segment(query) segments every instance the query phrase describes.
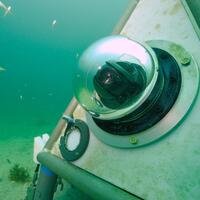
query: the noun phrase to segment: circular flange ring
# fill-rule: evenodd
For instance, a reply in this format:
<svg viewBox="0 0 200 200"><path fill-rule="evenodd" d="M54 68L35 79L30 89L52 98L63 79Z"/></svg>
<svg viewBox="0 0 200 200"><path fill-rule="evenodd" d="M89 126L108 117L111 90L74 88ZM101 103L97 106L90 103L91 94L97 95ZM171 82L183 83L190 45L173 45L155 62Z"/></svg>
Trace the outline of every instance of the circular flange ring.
<svg viewBox="0 0 200 200"><path fill-rule="evenodd" d="M160 138L165 135L173 129L183 118L190 110L194 102L198 92L199 86L199 70L197 65L195 61L189 53L181 46L169 41L159 40L153 40L146 43L151 47L161 49L167 52L174 57L178 64L180 68L182 80L181 88L177 99L175 103L169 112L156 124L152 127L139 133L126 136L115 135L107 133L97 126L92 117L87 112L87 118L88 124L93 133L103 142L108 145L120 148L134 148L146 145Z"/></svg>
<svg viewBox="0 0 200 200"><path fill-rule="evenodd" d="M85 152L89 142L89 129L87 125L84 121L77 119L76 118L74 125L73 123L73 128L68 129L68 127L66 127L65 134L60 139L60 144L59 146L60 152L63 158L68 161L74 161L80 158L84 153ZM69 135L73 132L74 128L78 129L80 133L80 141L77 147L73 150L72 151L67 148L67 142Z"/></svg>

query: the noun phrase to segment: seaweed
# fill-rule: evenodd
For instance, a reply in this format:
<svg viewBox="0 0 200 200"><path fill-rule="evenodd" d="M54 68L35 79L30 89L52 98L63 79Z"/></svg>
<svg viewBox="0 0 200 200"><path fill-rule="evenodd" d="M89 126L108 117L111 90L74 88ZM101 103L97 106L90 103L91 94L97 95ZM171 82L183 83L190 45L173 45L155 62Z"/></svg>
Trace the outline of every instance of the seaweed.
<svg viewBox="0 0 200 200"><path fill-rule="evenodd" d="M11 169L9 171L9 179L12 181L23 183L31 181L30 180L30 175L27 169L23 167L18 164L14 164L16 165L13 165Z"/></svg>

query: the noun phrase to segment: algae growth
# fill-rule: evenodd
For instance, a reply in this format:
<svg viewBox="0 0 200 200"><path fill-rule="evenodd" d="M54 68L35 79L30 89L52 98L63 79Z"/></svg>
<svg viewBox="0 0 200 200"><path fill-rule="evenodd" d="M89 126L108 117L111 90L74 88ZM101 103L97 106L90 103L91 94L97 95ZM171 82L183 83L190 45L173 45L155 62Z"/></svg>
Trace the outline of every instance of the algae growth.
<svg viewBox="0 0 200 200"><path fill-rule="evenodd" d="M27 169L23 167L18 164L15 164L9 171L9 178L11 181L23 183L31 181L30 180L30 175Z"/></svg>

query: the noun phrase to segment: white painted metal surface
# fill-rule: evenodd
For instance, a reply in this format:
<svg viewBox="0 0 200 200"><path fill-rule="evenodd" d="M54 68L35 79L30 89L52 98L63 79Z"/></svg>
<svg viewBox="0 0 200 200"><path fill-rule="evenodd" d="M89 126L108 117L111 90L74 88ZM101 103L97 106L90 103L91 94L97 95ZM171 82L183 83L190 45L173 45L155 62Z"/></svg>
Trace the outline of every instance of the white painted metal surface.
<svg viewBox="0 0 200 200"><path fill-rule="evenodd" d="M200 153L200 123L199 119L200 101L200 96L199 94L192 108L180 125L167 136L152 144L136 149L121 149L111 147L102 143L91 132L89 145L84 155L78 160L73 163L78 166L124 189L145 199L151 200L188 199L200 199L200 161L199 157ZM127 36L132 39L141 42L149 40L169 40L183 46L194 58L199 65L200 63L200 42L184 9L180 0L140 0L140 1L120 34ZM84 111L78 106L74 114L75 117L85 120Z"/></svg>

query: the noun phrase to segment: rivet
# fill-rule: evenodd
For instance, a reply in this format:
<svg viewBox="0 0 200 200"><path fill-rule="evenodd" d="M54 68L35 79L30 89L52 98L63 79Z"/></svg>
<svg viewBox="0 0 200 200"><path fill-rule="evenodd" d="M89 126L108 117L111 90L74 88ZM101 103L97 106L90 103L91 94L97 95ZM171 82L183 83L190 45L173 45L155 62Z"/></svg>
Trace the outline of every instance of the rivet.
<svg viewBox="0 0 200 200"><path fill-rule="evenodd" d="M138 143L138 139L134 136L132 136L129 138L129 142L132 144L137 144Z"/></svg>

